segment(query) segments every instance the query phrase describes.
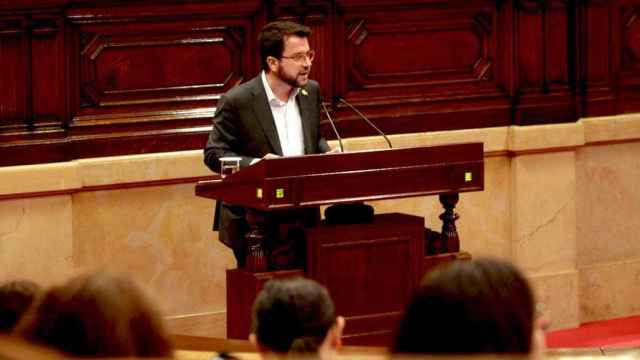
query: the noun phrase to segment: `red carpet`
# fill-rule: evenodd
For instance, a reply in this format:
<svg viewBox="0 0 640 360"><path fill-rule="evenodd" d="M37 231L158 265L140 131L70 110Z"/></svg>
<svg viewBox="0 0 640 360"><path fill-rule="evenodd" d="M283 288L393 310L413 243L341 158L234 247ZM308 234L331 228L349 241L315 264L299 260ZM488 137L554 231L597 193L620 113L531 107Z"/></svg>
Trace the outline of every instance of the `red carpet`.
<svg viewBox="0 0 640 360"><path fill-rule="evenodd" d="M547 344L547 348L567 348L596 347L611 348L640 346L640 316L614 319L584 324L577 328L554 331L548 332L546 338Z"/></svg>

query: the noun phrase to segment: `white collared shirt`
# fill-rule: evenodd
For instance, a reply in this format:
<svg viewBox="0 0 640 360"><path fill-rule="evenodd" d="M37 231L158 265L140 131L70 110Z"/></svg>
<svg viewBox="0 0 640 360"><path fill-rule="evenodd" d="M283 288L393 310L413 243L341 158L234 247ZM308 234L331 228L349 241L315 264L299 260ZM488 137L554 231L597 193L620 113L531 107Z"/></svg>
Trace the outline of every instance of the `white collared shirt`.
<svg viewBox="0 0 640 360"><path fill-rule="evenodd" d="M261 74L261 79L266 92L268 101L275 123L282 150L283 156L287 156L304 155L304 142L302 128L302 121L297 103L295 98L301 88L295 88L286 102L279 100L274 94L267 81L266 75L263 70Z"/></svg>

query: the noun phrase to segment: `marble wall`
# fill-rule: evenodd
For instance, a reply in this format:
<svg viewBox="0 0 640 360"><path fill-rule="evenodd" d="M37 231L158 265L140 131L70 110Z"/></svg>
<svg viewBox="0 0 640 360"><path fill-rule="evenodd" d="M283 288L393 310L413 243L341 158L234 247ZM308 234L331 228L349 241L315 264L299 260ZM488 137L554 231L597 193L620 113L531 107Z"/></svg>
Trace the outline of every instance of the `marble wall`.
<svg viewBox="0 0 640 360"><path fill-rule="evenodd" d="M16 278L30 278L46 286L61 282L75 274L98 269L130 274L158 303L174 332L224 337L226 314L225 269L235 267L232 253L219 243L211 229L214 202L194 196L195 180L211 176L202 164L200 152L177 152L164 154L81 160L70 163L0 168L0 264L0 281Z"/></svg>
<svg viewBox="0 0 640 360"><path fill-rule="evenodd" d="M576 191L580 194L576 202L577 215L576 232L579 239L577 250L577 265L580 275L580 312L582 321L591 321L640 313L640 230L640 141L640 122L637 115L626 117L609 117L591 120L585 123L586 140L592 145L578 149L576 160Z"/></svg>
<svg viewBox="0 0 640 360"><path fill-rule="evenodd" d="M556 328L572 327L584 322L639 313L640 243L634 241L640 229L640 221L634 217L640 207L640 116L625 116L585 119L573 124L494 128L392 136L391 141L398 147L477 141L485 142L485 191L462 194L457 210L461 217L458 226L463 249L477 256L495 256L513 260L532 281L539 301ZM194 182L211 175L202 164L200 151L181 152L80 160L67 163L0 168L0 279L29 278L46 285L58 283L74 274L100 268L131 274L157 300L175 333L223 337L225 333L225 270L235 266L231 252L219 243L211 228L214 202L194 196ZM376 212L403 212L425 217L426 226L439 230L441 207L436 196L373 202ZM379 137L346 139L347 150L382 148L386 145Z"/></svg>

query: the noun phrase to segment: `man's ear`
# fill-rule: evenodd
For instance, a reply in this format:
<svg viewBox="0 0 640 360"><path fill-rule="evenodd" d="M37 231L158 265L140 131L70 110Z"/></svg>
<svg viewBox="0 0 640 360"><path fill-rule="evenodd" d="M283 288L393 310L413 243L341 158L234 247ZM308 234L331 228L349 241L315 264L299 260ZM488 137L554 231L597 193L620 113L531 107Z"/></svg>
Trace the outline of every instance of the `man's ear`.
<svg viewBox="0 0 640 360"><path fill-rule="evenodd" d="M533 360L537 360L544 359L544 353L546 349L546 344L545 333L551 323L542 316L534 320L534 325L532 333L531 346L531 352L529 358Z"/></svg>
<svg viewBox="0 0 640 360"><path fill-rule="evenodd" d="M276 72L278 67L278 62L279 60L274 57L270 56L268 56L266 60L268 66L271 72Z"/></svg>
<svg viewBox="0 0 640 360"><path fill-rule="evenodd" d="M331 341L330 343L333 348L338 348L342 346L341 338L345 327L345 318L339 315L336 319L335 323L332 327L329 332L329 336L331 336Z"/></svg>
<svg viewBox="0 0 640 360"><path fill-rule="evenodd" d="M259 342L255 333L250 333L249 337L249 341L255 346L259 353L265 353L266 351L263 346Z"/></svg>

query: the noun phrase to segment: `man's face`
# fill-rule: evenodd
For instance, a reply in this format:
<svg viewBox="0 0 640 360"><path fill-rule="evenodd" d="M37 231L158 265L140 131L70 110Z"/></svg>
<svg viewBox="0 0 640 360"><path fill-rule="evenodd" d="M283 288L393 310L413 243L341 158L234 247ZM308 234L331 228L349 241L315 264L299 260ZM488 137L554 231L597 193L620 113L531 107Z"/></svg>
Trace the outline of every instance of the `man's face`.
<svg viewBox="0 0 640 360"><path fill-rule="evenodd" d="M312 63L308 57L300 55L307 55L310 50L308 39L304 37L293 36L285 37L284 48L282 57L278 62L277 68L274 72L276 76L286 83L293 87L301 87L307 84ZM299 60L293 59L296 57L300 58Z"/></svg>

